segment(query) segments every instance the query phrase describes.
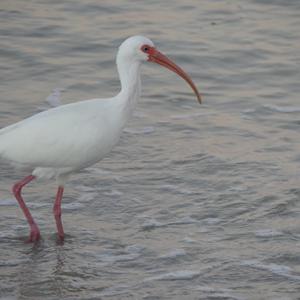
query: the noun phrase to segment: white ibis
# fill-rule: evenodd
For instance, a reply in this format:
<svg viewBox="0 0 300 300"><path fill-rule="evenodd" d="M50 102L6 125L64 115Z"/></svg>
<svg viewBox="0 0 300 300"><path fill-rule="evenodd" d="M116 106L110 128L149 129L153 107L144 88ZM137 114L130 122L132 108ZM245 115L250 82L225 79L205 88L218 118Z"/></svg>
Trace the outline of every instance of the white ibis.
<svg viewBox="0 0 300 300"><path fill-rule="evenodd" d="M53 212L56 222L58 237L61 241L65 237L61 217L61 204L65 183L71 174L94 164L102 159L118 141L122 130L130 116L140 95L140 67L142 62L147 61L159 64L171 70L186 80L196 94L199 103L201 103L201 97L191 78L179 67L155 48L153 42L147 38L140 36L134 36L125 40L119 48L116 61L121 83L121 90L115 97L107 99L93 99L60 106L44 111L26 119L1 129L0 134L0 157L13 165L27 170L31 174L13 185L12 190L30 226L29 242L37 242L40 238L40 231L21 195L22 188L34 179L56 179L58 186Z"/></svg>

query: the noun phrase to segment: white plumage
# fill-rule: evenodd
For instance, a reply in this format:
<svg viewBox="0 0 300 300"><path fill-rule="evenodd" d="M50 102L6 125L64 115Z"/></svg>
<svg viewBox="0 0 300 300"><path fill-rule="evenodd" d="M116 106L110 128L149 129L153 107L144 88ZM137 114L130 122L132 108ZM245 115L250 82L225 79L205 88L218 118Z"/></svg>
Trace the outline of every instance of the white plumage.
<svg viewBox="0 0 300 300"><path fill-rule="evenodd" d="M38 228L25 204L21 195L21 188L35 178L56 178L59 186L54 208L54 212L60 239L64 239L64 235L60 218L61 211L60 206L64 183L69 175L93 164L102 159L118 141L123 128L129 118L140 95L140 66L143 61L151 61L162 65L177 73L189 83L195 92L200 103L200 96L191 79L177 66L154 48L153 42L144 37L134 36L124 41L119 49L117 57L117 65L121 83L121 91L116 97L105 99L93 99L60 106L44 111L24 120L4 128L0 130L0 157L18 167L25 168L31 175L14 185L13 191L31 227L30 241L37 241L40 237Z"/></svg>
<svg viewBox="0 0 300 300"><path fill-rule="evenodd" d="M0 131L0 152L2 157L15 165L28 170L35 176L39 178L49 178L56 177L60 183L62 177L71 172L79 170L92 164L100 160L105 154L109 152L119 139L121 131L130 113L125 115L122 111L125 104L117 97L110 99L95 99L78 102L73 104L65 105L42 112L20 122L5 128Z"/></svg>

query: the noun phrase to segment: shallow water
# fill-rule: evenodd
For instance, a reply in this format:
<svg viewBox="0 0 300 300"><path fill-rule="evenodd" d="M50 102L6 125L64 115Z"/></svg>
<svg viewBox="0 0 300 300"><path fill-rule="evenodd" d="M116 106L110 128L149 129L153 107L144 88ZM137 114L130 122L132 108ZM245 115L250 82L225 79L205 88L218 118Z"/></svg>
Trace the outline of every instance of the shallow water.
<svg viewBox="0 0 300 300"><path fill-rule="evenodd" d="M152 65L143 67L143 96L117 147L100 163L73 177L67 186L63 206L63 220L67 236L64 244L57 244L52 211L55 183L33 183L24 191L25 198L41 229L43 240L35 245L23 243L29 229L10 191L10 186L24 175L2 164L0 171L0 299L276 299L300 299L300 198L299 176L300 152L299 138L300 116L300 4L299 0L247 1L175 1L162 3L158 1L95 1L5 0L0 3L1 104L0 128L37 112L46 104L46 99L53 89L64 88L60 101L67 103L89 98L113 96L119 88L114 59L117 47L126 36L142 33L155 41L157 46L190 73L203 94L204 104L200 107L184 82L173 74Z"/></svg>

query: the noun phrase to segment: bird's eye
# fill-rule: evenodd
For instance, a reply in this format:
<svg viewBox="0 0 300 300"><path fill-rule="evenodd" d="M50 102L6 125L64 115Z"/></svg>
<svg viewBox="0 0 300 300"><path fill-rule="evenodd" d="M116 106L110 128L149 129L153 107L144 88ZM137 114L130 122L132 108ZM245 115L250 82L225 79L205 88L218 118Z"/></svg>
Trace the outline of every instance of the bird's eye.
<svg viewBox="0 0 300 300"><path fill-rule="evenodd" d="M148 53L150 49L150 47L146 45L145 45L141 47L141 50L146 53Z"/></svg>

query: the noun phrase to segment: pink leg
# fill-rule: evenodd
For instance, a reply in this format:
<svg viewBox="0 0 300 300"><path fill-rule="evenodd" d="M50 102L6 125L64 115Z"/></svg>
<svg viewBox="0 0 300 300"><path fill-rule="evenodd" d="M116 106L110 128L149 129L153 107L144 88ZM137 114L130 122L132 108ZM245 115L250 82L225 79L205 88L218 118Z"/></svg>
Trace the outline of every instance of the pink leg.
<svg viewBox="0 0 300 300"><path fill-rule="evenodd" d="M65 240L64 239L64 232L62 223L61 218L61 205L64 188L63 186L59 186L57 192L56 199L54 204L53 211L56 222L58 236L61 241Z"/></svg>
<svg viewBox="0 0 300 300"><path fill-rule="evenodd" d="M39 240L40 238L40 233L39 229L32 216L23 199L21 195L22 188L34 179L35 179L35 176L31 175L29 175L22 180L18 182L14 185L12 189L13 193L19 204L29 224L30 228L30 236L28 240L30 242L35 242Z"/></svg>

